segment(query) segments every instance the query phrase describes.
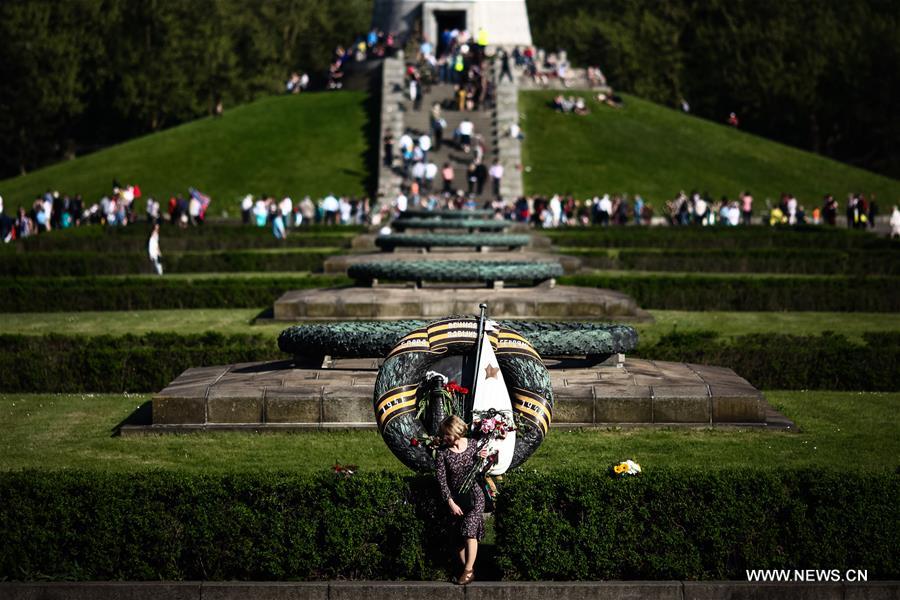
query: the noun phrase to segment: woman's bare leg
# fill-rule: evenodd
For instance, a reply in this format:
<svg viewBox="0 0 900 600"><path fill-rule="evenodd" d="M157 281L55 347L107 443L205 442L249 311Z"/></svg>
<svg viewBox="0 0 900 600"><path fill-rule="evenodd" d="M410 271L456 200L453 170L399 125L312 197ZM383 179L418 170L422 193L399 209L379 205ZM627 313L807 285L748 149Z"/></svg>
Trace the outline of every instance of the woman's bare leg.
<svg viewBox="0 0 900 600"><path fill-rule="evenodd" d="M465 566L466 562L466 545L465 540L459 550L459 556L461 565Z"/></svg>
<svg viewBox="0 0 900 600"><path fill-rule="evenodd" d="M478 540L474 538L467 538L465 542L466 558L464 569L468 571L474 569L474 564L476 559L478 547Z"/></svg>

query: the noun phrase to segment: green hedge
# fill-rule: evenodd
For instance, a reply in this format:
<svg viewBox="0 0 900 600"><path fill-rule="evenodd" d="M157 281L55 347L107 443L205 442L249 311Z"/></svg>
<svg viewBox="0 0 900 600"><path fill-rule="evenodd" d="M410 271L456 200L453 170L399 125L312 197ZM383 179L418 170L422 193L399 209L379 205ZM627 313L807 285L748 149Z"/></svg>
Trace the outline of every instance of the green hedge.
<svg viewBox="0 0 900 600"><path fill-rule="evenodd" d="M868 569L869 580L898 578L900 567L900 476L859 471L850 463L840 472L813 470L713 470L702 464L694 471L655 471L646 464L643 477L616 481L605 475L602 464L590 470L544 474L520 474L506 478L495 524L497 557L506 578L526 580L645 580L746 579L745 569L783 568Z"/></svg>
<svg viewBox="0 0 900 600"><path fill-rule="evenodd" d="M153 471L123 474L80 471L28 471L0 473L0 579L176 580L444 579L455 561L445 509L432 478L366 472L346 479L330 473L304 477L284 473L205 475ZM547 474L514 472L506 476L495 514L496 558L506 579L529 580L668 579L745 579L745 569L780 568L868 569L870 579L896 579L900 574L900 478L895 474L847 470L712 470L700 465L693 471L656 470L647 464L642 478L611 481L600 467Z"/></svg>
<svg viewBox="0 0 900 600"><path fill-rule="evenodd" d="M336 248L307 248L275 251L234 250L217 252L204 252L164 253L162 261L166 273L249 272L321 271L324 261L330 256L342 252ZM16 254L0 254L0 275L18 277L74 276L148 274L154 272L146 253L130 252L75 252L64 251Z"/></svg>
<svg viewBox="0 0 900 600"><path fill-rule="evenodd" d="M52 312L137 310L193 308L240 308L271 307L274 301L285 291L350 284L350 280L342 276L250 277L178 279L155 277L113 277L8 279L0 289L0 312Z"/></svg>
<svg viewBox="0 0 900 600"><path fill-rule="evenodd" d="M743 311L826 311L891 312L900 311L900 277L871 277L857 278L840 276L788 277L747 275L733 276L669 274L623 274L599 273L561 276L558 284L615 289L633 296L641 307L648 309ZM311 276L192 278L144 277L25 278L6 278L0 289L0 312L39 312L192 308L234 308L270 306L283 293L289 290L349 285L353 282L345 276Z"/></svg>
<svg viewBox="0 0 900 600"><path fill-rule="evenodd" d="M900 275L900 253L827 249L646 249L563 248L563 253L580 257L583 266L599 269L617 269L621 270L742 273L840 274Z"/></svg>
<svg viewBox="0 0 900 600"><path fill-rule="evenodd" d="M32 336L0 335L0 388L6 392L153 392L161 390L186 369L192 367L287 358L276 347L275 340L256 335L225 335L214 333L188 335L151 333L143 335L81 337L58 335Z"/></svg>
<svg viewBox="0 0 900 600"><path fill-rule="evenodd" d="M755 226L734 228L702 227L597 227L545 230L540 231L558 246L623 248L638 247L651 247L661 249L693 248L700 249L724 249L743 250L761 248L852 249L885 250L900 248L900 243L864 231L825 227L776 228Z"/></svg>
<svg viewBox="0 0 900 600"><path fill-rule="evenodd" d="M715 332L698 332L674 333L664 336L655 344L644 348L640 346L634 355L655 360L684 362L728 367L760 389L807 389L873 391L900 391L900 380L896 377L900 370L900 332L863 333L863 343L853 342L844 336L827 333L820 336L804 336L781 334L753 334L738 336L731 340L721 339Z"/></svg>
<svg viewBox="0 0 900 600"><path fill-rule="evenodd" d="M100 336L94 337L51 335L42 336L0 335L0 389L8 393L55 392L157 392L187 368L241 362L289 359L288 355L278 350L275 339L256 335L224 335L215 333L188 335L151 333L139 336ZM771 334L747 334L728 341L706 331L668 334L652 345L638 348L634 356L651 359L728 366L760 389L813 389L871 391L900 391L900 333L872 333L864 335L864 342L853 342L840 335L802 336Z"/></svg>
<svg viewBox="0 0 900 600"><path fill-rule="evenodd" d="M220 223L210 222L202 226L183 229L166 225L161 226L160 244L164 253L173 252L265 248L303 247L349 247L352 238L366 229L361 226L330 226L314 225L297 229L289 229L287 239L282 241L274 238L270 227L261 228L233 223ZM0 252L51 252L56 251L85 252L129 252L146 253L149 230L145 222L134 226L122 227L88 226L64 230L55 230L47 233L18 240L13 244L0 245Z"/></svg>
<svg viewBox="0 0 900 600"><path fill-rule="evenodd" d="M277 474L192 475L169 472L126 473L22 471L0 475L0 580L68 579L81 580L301 580L332 579L438 579L444 577L453 551L443 546L445 520L437 508L438 490L433 480L386 474L366 474L343 479L329 473L313 477Z"/></svg>
<svg viewBox="0 0 900 600"><path fill-rule="evenodd" d="M558 284L614 289L631 295L643 309L719 311L831 311L894 312L900 310L900 277L857 277L835 276L787 277L755 275L731 276L680 274L629 274L591 273L580 275L569 275L558 278Z"/></svg>

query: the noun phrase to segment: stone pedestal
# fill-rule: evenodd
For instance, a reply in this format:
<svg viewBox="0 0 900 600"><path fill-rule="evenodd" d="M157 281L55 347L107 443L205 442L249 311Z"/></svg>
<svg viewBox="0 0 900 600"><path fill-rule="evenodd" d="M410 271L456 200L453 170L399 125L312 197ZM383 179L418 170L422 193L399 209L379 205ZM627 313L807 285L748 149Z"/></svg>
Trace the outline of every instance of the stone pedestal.
<svg viewBox="0 0 900 600"><path fill-rule="evenodd" d="M271 431L375 427L372 405L373 387L381 359L340 359L326 362L328 368L296 368L288 361L251 363L189 369L153 398L153 426L123 426L122 433L224 429ZM793 424L769 406L760 392L730 369L690 364L617 358L591 367L573 368L557 361L548 361L554 394L553 428L573 428L623 426L740 426L790 428Z"/></svg>
<svg viewBox="0 0 900 600"><path fill-rule="evenodd" d="M649 313L639 308L634 299L623 293L611 290L568 286L508 287L487 290L484 286L472 287L429 287L425 281L425 287L407 286L391 286L313 289L286 292L274 303L274 319L283 321L431 319L456 314L479 314L479 304L486 303L491 307L491 317L497 319L596 320L632 321L653 319Z"/></svg>

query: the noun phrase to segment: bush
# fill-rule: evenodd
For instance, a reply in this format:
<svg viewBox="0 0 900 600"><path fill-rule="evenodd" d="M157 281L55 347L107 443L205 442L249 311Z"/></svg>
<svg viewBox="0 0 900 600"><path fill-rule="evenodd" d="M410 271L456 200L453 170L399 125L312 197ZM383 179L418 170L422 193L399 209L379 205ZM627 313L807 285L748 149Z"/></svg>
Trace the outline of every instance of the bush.
<svg viewBox="0 0 900 600"><path fill-rule="evenodd" d="M436 509L439 496L435 480L386 474L360 474L347 479L330 473L311 477L277 474L192 475L174 472L112 473L73 471L51 472L25 471L0 474L0 579L151 580L204 580L433 579L444 578L453 550L443 547L445 519Z"/></svg>
<svg viewBox="0 0 900 600"><path fill-rule="evenodd" d="M333 226L313 225L297 229L290 229L286 240L280 241L275 239L269 227L261 228L230 223L209 222L200 227L193 227L185 229L163 225L160 234L162 252L204 251L238 249L301 247L349 247L352 238L366 229L361 226ZM116 227L88 226L64 230L57 230L19 240L0 249L12 252L127 252L146 253L149 228L144 222L134 226Z"/></svg>
<svg viewBox="0 0 900 600"><path fill-rule="evenodd" d="M189 367L283 359L288 357L276 348L276 340L258 335L224 335L216 333L190 335L150 333L143 335L83 337L56 335L36 336L0 335L0 389L8 393L119 392L157 392ZM804 336L757 334L741 336L729 341L706 331L668 334L652 346L638 347L635 357L730 367L759 389L813 389L871 391L898 391L900 387L896 374L900 369L900 333L866 334L864 343L854 343L840 335ZM547 336L543 343L558 344L553 335Z"/></svg>
<svg viewBox="0 0 900 600"><path fill-rule="evenodd" d="M664 336L655 344L646 348L639 346L635 356L657 360L715 365L731 368L759 389L807 389L873 391L900 391L900 383L895 376L900 370L900 333L864 333L864 343L855 343L843 336L827 333L820 336L803 336L780 334L752 334L739 336L730 341L721 339L713 332L671 333Z"/></svg>
<svg viewBox="0 0 900 600"><path fill-rule="evenodd" d="M277 349L274 340L255 335L224 335L215 333L188 335L151 333L143 335L81 337L57 335L34 336L0 335L0 388L7 392L152 392L161 390L186 369L194 367L285 358Z"/></svg>
<svg viewBox="0 0 900 600"><path fill-rule="evenodd" d="M900 261L891 254L866 251L850 251L831 249L668 249L662 250L645 248L616 250L585 248L563 249L564 253L580 257L583 266L600 269L656 271L746 273L842 274L895 275L900 274Z"/></svg>
<svg viewBox="0 0 900 600"><path fill-rule="evenodd" d="M894 312L900 310L900 279L893 277L862 277L828 276L804 277L696 275L674 274L650 274L644 275L592 273L591 274L563 276L558 279L558 284L615 289L633 296L640 306L647 309L730 311L833 311Z"/></svg>
<svg viewBox="0 0 900 600"><path fill-rule="evenodd" d="M195 308L241 308L270 307L285 291L350 284L350 280L340 276L298 276L294 277L253 277L178 279L163 277L112 277L8 279L0 289L0 312L108 311Z"/></svg>
<svg viewBox="0 0 900 600"><path fill-rule="evenodd" d="M797 277L634 274L624 273L618 274L595 273L559 277L559 284L615 289L633 296L642 307L649 309L751 311L828 311L891 312L900 311L900 279L892 277L855 278L840 276ZM32 278L7 278L0 290L0 312L36 312L167 309L186 308L241 308L270 306L283 293L290 290L350 285L353 281L343 276L311 276L194 278L138 277Z"/></svg>
<svg viewBox="0 0 900 600"><path fill-rule="evenodd" d="M443 579L456 564L447 516L433 478L367 472L346 478L327 473L311 476L256 473L205 475L155 471L127 473L28 470L0 474L0 579L174 580ZM745 579L744 569L782 568L868 569L871 579L894 579L900 576L900 477L872 472L808 470L698 470L691 472L647 469L642 477L614 482L598 469L540 474L517 471L506 476L495 514L496 556L505 578L521 580L676 579Z"/></svg>
<svg viewBox="0 0 900 600"><path fill-rule="evenodd" d="M845 471L799 470L697 470L693 472L646 469L640 478L613 481L600 468L544 474L516 474L506 477L495 521L497 557L506 578L524 580L560 579L565 580L645 580L746 579L745 569L787 568L868 569L870 579L895 579L900 573L900 476L856 471L849 467Z"/></svg>
<svg viewBox="0 0 900 600"><path fill-rule="evenodd" d="M162 261L166 273L234 272L321 271L325 259L331 255L341 253L337 248L309 248L274 252L245 250L235 250L219 252L204 252L164 253ZM109 252L105 253L63 251L17 254L0 254L0 275L19 277L36 276L72 276L149 274L154 272L146 253Z"/></svg>
<svg viewBox="0 0 900 600"><path fill-rule="evenodd" d="M897 242L864 231L822 227L773 228L753 226L736 228L712 227L595 227L547 230L540 231L552 240L556 246L566 247L647 248L666 249L720 249L741 250L770 248L823 249L897 250L900 246Z"/></svg>

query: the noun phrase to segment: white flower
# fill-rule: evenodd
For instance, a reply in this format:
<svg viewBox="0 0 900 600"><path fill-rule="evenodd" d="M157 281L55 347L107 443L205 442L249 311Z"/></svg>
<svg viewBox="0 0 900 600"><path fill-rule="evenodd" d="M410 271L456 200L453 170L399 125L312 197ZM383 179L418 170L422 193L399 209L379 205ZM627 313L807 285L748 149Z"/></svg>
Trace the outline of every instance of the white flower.
<svg viewBox="0 0 900 600"><path fill-rule="evenodd" d="M425 381L430 381L433 379L437 378L441 380L441 385L445 385L449 381L447 377L441 373L433 371L427 371L425 375Z"/></svg>

